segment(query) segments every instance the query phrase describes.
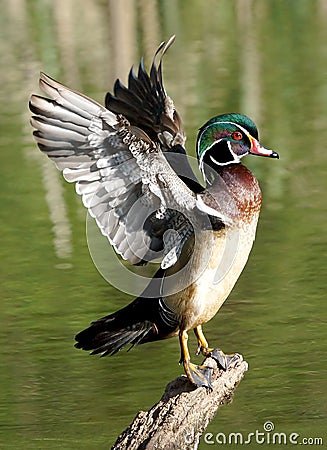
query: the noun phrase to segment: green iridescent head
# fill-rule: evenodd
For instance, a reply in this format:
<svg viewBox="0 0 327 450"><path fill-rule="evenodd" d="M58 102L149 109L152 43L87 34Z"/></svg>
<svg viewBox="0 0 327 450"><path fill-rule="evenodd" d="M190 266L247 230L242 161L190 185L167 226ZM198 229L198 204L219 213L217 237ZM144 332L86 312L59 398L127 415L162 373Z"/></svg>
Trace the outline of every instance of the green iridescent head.
<svg viewBox="0 0 327 450"><path fill-rule="evenodd" d="M248 154L278 158L278 154L261 146L258 140L258 131L256 126L253 121L244 115L233 113L230 113L217 116L211 119L200 128L197 141L197 154L200 168L206 179L205 172L206 164L214 169L231 164L240 163L242 157Z"/></svg>

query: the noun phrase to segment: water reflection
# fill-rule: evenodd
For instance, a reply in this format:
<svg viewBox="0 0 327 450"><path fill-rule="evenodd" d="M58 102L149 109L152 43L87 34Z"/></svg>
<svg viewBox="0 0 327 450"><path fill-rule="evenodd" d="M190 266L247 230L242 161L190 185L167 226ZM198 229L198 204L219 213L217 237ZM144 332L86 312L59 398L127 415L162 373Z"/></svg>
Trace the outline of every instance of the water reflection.
<svg viewBox="0 0 327 450"><path fill-rule="evenodd" d="M85 213L72 187L63 183L59 175L40 154L32 141L27 104L30 93L36 92L38 71L42 70L100 101L118 75L124 82L131 64L144 54L148 64L158 43L173 34L177 35L176 42L165 58L165 84L183 118L188 136L188 149L192 155L197 128L210 117L225 111L237 110L252 116L258 124L264 144L279 151L282 159L274 165L253 158L247 162L260 180L264 196L264 204L254 250L244 274L218 316L206 328L211 341L228 351L240 351L247 358L251 369L238 389L234 404L223 409L208 430L212 432L252 431L272 419L279 430L297 432L305 436L321 436L326 415L325 356L326 335L324 331L326 282L322 272L326 259L326 234L323 226L326 215L326 154L325 150L327 105L326 78L326 2L322 0L266 0L148 1L138 0L114 1L92 0L79 1L11 0L1 2L0 33L1 70L0 75L2 231L1 259L3 268L1 330L2 363L0 367L0 431L6 447L19 448L107 448L140 408L147 408L160 396L164 384L181 372L176 367L178 344L175 340L145 346L109 359L92 358L72 348L73 336L90 321L127 303L129 299L106 284L96 271L88 254L85 236Z"/></svg>

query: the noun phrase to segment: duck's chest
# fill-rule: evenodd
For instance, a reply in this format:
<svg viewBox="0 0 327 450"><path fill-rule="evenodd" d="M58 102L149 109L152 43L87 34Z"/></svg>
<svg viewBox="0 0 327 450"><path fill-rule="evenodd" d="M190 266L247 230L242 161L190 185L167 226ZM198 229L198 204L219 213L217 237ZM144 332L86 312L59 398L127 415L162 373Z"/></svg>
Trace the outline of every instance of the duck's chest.
<svg viewBox="0 0 327 450"><path fill-rule="evenodd" d="M195 250L193 255L192 272L189 285L181 291L165 299L165 303L177 314L180 319L181 325L187 329L193 328L210 320L217 312L231 291L240 275L248 259L255 237L256 228L260 210L261 200L261 193L257 182L251 173L246 168L246 172L241 171L241 181L243 175L250 184L241 183L235 174L229 174L225 178L228 182L227 187L232 185L233 189L229 189L230 194L233 198L229 200L229 211L225 208L224 214L232 216L233 224L219 230L209 230L202 232L201 243Z"/></svg>
<svg viewBox="0 0 327 450"><path fill-rule="evenodd" d="M237 225L241 227L248 224L253 221L257 222L261 206L261 191L257 180L249 169L242 165L238 164L229 166L221 170L214 182L207 191L208 201L213 203L213 207L230 219Z"/></svg>
<svg viewBox="0 0 327 450"><path fill-rule="evenodd" d="M252 222L240 228L209 233L202 237L202 251L197 253L196 261L193 263L192 278L197 278L180 292L165 298L165 302L169 308L173 310L179 318L182 326L187 329L193 328L208 321L215 315L230 293L241 273L248 259L254 240L257 221L255 217ZM197 272L198 277L194 276Z"/></svg>

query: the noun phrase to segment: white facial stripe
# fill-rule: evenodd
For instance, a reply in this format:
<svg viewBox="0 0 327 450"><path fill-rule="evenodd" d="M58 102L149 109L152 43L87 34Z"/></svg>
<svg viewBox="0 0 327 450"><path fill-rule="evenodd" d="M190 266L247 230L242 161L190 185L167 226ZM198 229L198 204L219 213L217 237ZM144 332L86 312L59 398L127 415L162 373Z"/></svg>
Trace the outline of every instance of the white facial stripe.
<svg viewBox="0 0 327 450"><path fill-rule="evenodd" d="M203 160L204 156L208 150L209 150L216 144L222 141L222 139L220 139L218 140L213 142L212 145L209 146L203 153L200 158L199 165L200 170L204 173L203 170ZM197 142L200 142L200 138L199 141ZM202 136L202 133L201 134Z"/></svg>
<svg viewBox="0 0 327 450"><path fill-rule="evenodd" d="M226 141L228 146L232 156L233 156L233 160L229 162L225 163L221 163L216 160L210 154L209 156L213 163L219 166L224 166L233 163L238 163L240 162L240 158L246 155L247 154L245 154L240 157L233 152L230 143L231 145L230 141ZM218 140L213 142L211 146L206 149L202 154L199 161L199 167L203 175L204 179L208 182L207 178L206 178L204 169L203 165L203 161L204 157L208 150L209 150L216 144L222 141L224 139L220 139ZM251 142L251 139L249 138L250 134L247 130L240 125L230 121L224 121L222 122L217 122L215 123L224 124L229 124L233 125L238 128L248 137ZM198 146L197 150L199 155L199 146L203 133L214 124L211 124L204 128L200 135L198 139Z"/></svg>
<svg viewBox="0 0 327 450"><path fill-rule="evenodd" d="M216 123L223 124L229 124L233 125L237 127L248 137L250 136L249 132L244 128L240 125L233 122L227 121L223 121L225 122L218 122ZM218 140L213 142L213 144L205 150L201 156L199 164L200 165L200 169L202 170L203 160L203 158L206 152L214 145L219 142L223 140L224 139L220 139ZM198 140L198 154L199 152L199 145L201 138L202 134L209 128L214 124L211 124L207 126L201 133ZM229 145L229 147L230 151L232 152L233 156L236 156L232 151L230 147ZM228 143L229 144L229 140Z"/></svg>
<svg viewBox="0 0 327 450"><path fill-rule="evenodd" d="M235 164L240 162L240 157L234 153L231 146L231 142L229 141L227 141L227 144L230 151L234 159ZM242 157L245 155L240 156Z"/></svg>
<svg viewBox="0 0 327 450"><path fill-rule="evenodd" d="M218 124L230 124L235 126L239 128L246 136L250 136L249 132L244 128L240 125L236 123L228 121L224 121L222 122L215 122ZM210 124L203 130L200 136L210 127L215 124ZM199 140L200 142L200 137Z"/></svg>
<svg viewBox="0 0 327 450"><path fill-rule="evenodd" d="M211 156L213 155L209 155L209 157L212 161L212 162L218 166L224 166L234 163L238 163L241 161L237 160L233 159L233 160L227 162L221 163L223 162L219 162L213 157Z"/></svg>

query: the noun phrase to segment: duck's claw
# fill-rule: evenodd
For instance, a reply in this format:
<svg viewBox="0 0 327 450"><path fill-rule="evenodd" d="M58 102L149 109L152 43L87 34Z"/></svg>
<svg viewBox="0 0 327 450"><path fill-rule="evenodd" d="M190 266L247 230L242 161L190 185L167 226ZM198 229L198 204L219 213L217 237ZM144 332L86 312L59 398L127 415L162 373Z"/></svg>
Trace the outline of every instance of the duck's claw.
<svg viewBox="0 0 327 450"><path fill-rule="evenodd" d="M190 381L197 387L205 387L212 390L212 368L205 366L199 366L189 362L185 361L183 364L186 373Z"/></svg>
<svg viewBox="0 0 327 450"><path fill-rule="evenodd" d="M240 355L236 353L237 354L226 354L218 348L213 348L210 352L208 356L212 357L217 363L218 366L225 371L226 371L229 365L240 358Z"/></svg>

